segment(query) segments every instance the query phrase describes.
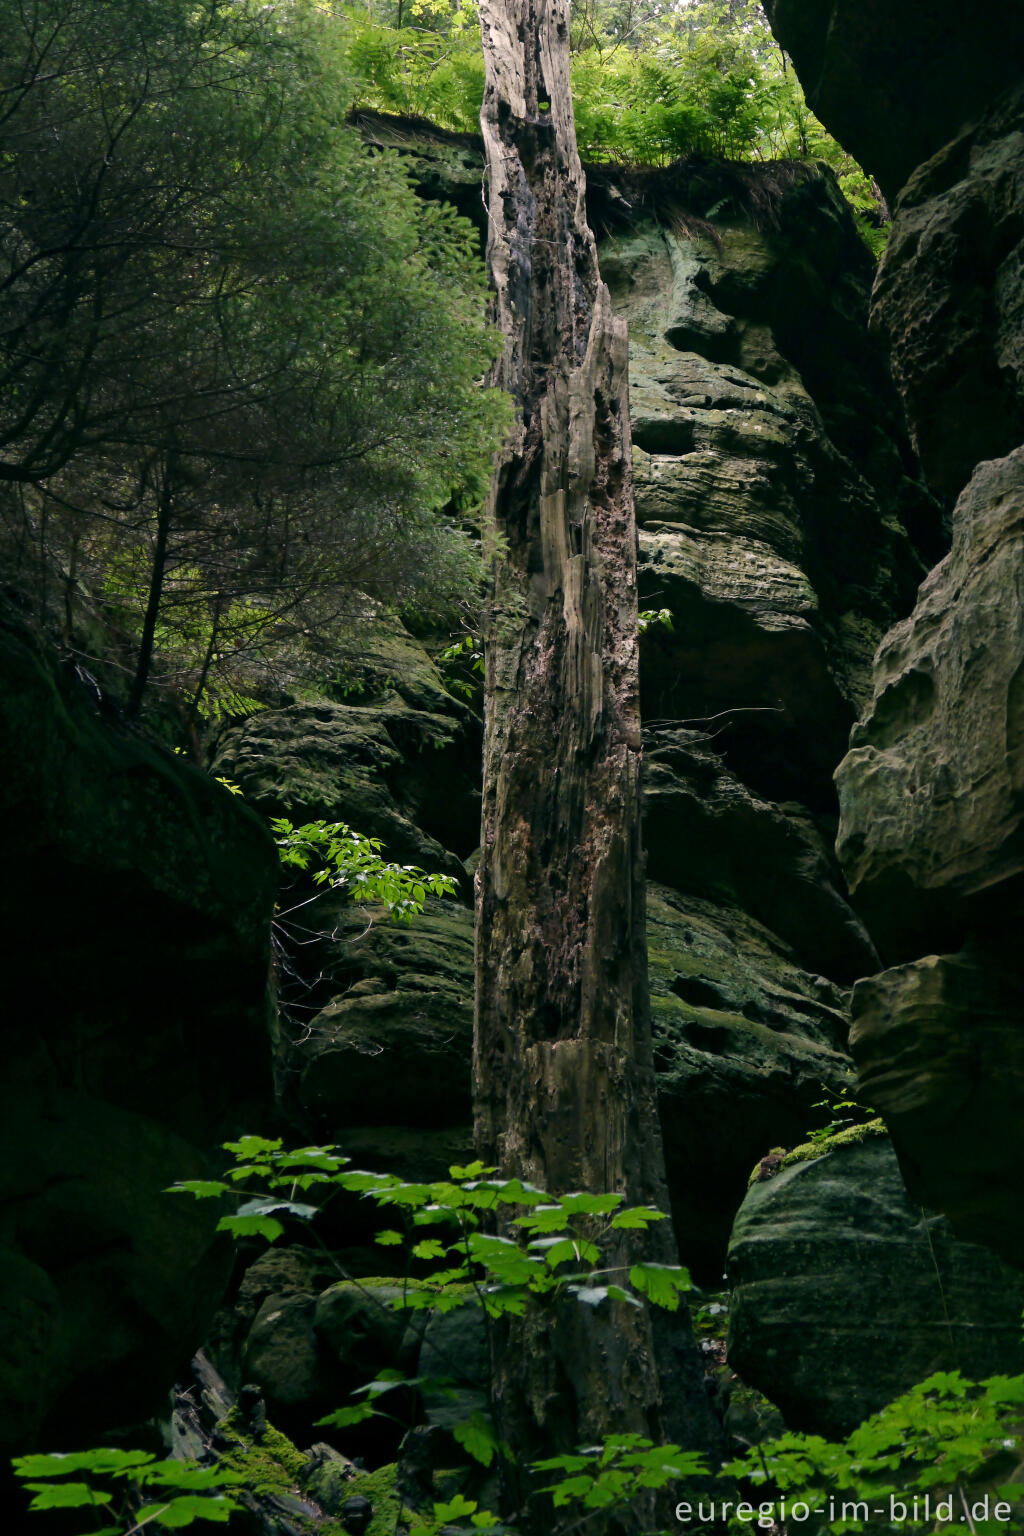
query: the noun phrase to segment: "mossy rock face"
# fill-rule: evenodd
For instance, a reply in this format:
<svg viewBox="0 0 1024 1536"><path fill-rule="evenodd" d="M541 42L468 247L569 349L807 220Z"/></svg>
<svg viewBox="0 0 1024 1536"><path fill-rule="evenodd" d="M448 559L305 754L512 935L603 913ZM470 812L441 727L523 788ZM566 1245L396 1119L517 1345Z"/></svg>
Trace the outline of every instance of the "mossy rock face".
<svg viewBox="0 0 1024 1536"><path fill-rule="evenodd" d="M160 1412L176 1368L194 1349L226 1286L231 1246L215 1236L216 1206L162 1193L174 1180L215 1175L224 1164L219 1142L266 1120L271 1092L267 979L277 859L267 830L253 813L206 776L105 716L96 695L15 627L0 627L0 808L6 830L0 915L15 972L32 988L32 1022L7 1009L0 1107L0 1312L5 1389L0 1407L0 1450L11 1453L80 1442L84 1401L94 1436Z"/></svg>
<svg viewBox="0 0 1024 1536"><path fill-rule="evenodd" d="M470 1067L473 1020L473 915L455 902L430 901L423 915L407 926L380 921L367 933L365 915L350 907L339 911L331 929L340 941L324 959L343 989L310 1023L307 1034L289 1053L285 1090L304 1120L316 1133L346 1146L349 1129L362 1130L364 1155L371 1156L375 1145L365 1131L376 1125L448 1133L447 1145L461 1150L466 1144L462 1129L471 1121ZM396 1146L391 1161L404 1155Z"/></svg>
<svg viewBox="0 0 1024 1536"><path fill-rule="evenodd" d="M766 171L762 191L774 214L759 230L725 200L713 238L676 233L670 225L639 222L602 244L601 259L616 307L631 329L630 390L642 605L672 610L672 630L656 627L645 636L640 673L647 719L697 725L713 719L715 748L740 779L766 799L832 808L831 772L870 684L871 655L888 625L908 607L926 567L914 546L918 538L938 552L942 515L916 476L896 391L866 326L872 266L830 177L811 174L775 189Z"/></svg>
<svg viewBox="0 0 1024 1536"><path fill-rule="evenodd" d="M798 803L779 804L760 797L728 770L697 732L668 726L648 731L644 791L645 835L649 848L650 878L728 908L739 909L776 934L802 966L847 986L878 962L866 930L847 902L843 881L823 826Z"/></svg>
<svg viewBox="0 0 1024 1536"><path fill-rule="evenodd" d="M440 672L424 647L398 625L378 621L367 626L359 656L340 659L345 681L333 687L326 681L322 699L259 712L223 734L212 770L240 784L248 801L268 816L286 816L296 824L315 819L346 822L363 835L381 839L386 857L466 880L461 860L478 842L479 725L471 711L445 689Z"/></svg>
<svg viewBox="0 0 1024 1536"><path fill-rule="evenodd" d="M417 1366L418 1375L452 1383L445 1391L427 1389L424 1394L424 1406L427 1422L446 1430L469 1419L473 1412L489 1412L490 1349L485 1315L479 1304L472 1298L464 1305L444 1313L430 1314L422 1339Z"/></svg>
<svg viewBox="0 0 1024 1536"><path fill-rule="evenodd" d="M824 1155L792 1161L769 1178L752 1184L734 1224L727 1260L732 1287L728 1352L729 1365L782 1409L789 1427L842 1438L860 1421L936 1370L957 1369L972 1378L1024 1369L1019 1320L1024 1302L1024 1276L1004 1264L988 1250L956 1239L944 1218L927 1214L908 1197L888 1138L863 1129L859 1139L850 1134L835 1138Z"/></svg>
<svg viewBox="0 0 1024 1536"><path fill-rule="evenodd" d="M821 1121L824 1089L838 1093L851 1082L851 1067L845 1052L848 994L822 978L803 971L777 936L743 912L652 885L648 890L649 973L660 1112L673 1213L682 1256L702 1285L720 1284L732 1218L743 1199L751 1166L775 1145L802 1140L809 1126Z"/></svg>
<svg viewBox="0 0 1024 1536"><path fill-rule="evenodd" d="M361 834L382 840L386 858L463 877L461 863L410 818L396 791L399 773L408 766L406 754L395 745L389 726L395 718L414 721L426 752L452 744L452 723L444 718L419 715L403 707L391 711L324 702L261 712L228 734L218 753L214 769L240 785L247 800L269 816L285 816L297 825L316 819L345 822Z"/></svg>
<svg viewBox="0 0 1024 1536"><path fill-rule="evenodd" d="M360 1496L369 1500L373 1508L373 1515L365 1536L393 1536L397 1528L402 1507L396 1484L398 1467L396 1463L388 1463L370 1472L361 1474L352 1480L350 1496Z"/></svg>

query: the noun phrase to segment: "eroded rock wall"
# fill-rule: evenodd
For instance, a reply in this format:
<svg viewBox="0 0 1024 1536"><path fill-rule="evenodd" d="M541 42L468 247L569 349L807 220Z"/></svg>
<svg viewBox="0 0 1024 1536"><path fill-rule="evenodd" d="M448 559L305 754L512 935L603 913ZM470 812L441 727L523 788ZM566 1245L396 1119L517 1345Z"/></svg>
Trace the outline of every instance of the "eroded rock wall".
<svg viewBox="0 0 1024 1536"><path fill-rule="evenodd" d="M768 0L776 36L791 51L811 105L836 135L878 175L895 206L892 233L873 288L871 327L890 357L929 485L952 507L952 550L931 572L901 623L886 636L875 659L872 693L837 775L842 811L838 849L853 899L889 969L856 987L852 1041L866 1098L886 1115L910 1190L925 1203L947 1211L961 1230L1024 1262L1024 1209L1014 1190L1024 1136L1009 1103L1021 1093L1021 839L1021 595L1024 588L1024 181L1024 23L1018 10L985 5L967 18L954 6Z"/></svg>
<svg viewBox="0 0 1024 1536"><path fill-rule="evenodd" d="M872 264L831 177L811 166L732 173L705 166L696 174L593 180L594 222L604 228L601 267L632 336L631 387L643 608L671 610L672 626L652 625L642 644L652 987L664 1133L674 1210L684 1258L704 1281L720 1281L728 1230L752 1164L777 1143L793 1144L824 1115L819 1102L846 1082L849 984L879 963L868 933L850 906L834 854L833 764L870 689L870 655L926 570L918 546L939 538L940 512L919 479L894 389L866 322ZM373 929L340 911L316 922L343 942L296 945L297 962L316 980L311 1007L280 1075L284 1103L296 1127L359 1149L360 1158L415 1173L418 1163L438 1170L468 1144L468 1074L472 949L468 909L440 904L409 932ZM343 818L384 838L390 851L443 870L474 847L475 831L459 764L476 745L472 715L443 690L444 675L410 638L397 665L348 698L260 715L227 735L217 763L262 809Z"/></svg>

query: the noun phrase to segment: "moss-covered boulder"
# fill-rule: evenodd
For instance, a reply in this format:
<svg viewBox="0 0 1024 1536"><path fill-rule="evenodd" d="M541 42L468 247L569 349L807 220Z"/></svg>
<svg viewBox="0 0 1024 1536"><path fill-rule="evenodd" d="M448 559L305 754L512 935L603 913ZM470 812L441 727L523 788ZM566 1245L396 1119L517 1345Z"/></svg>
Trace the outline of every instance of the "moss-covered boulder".
<svg viewBox="0 0 1024 1536"><path fill-rule="evenodd" d="M809 1126L819 1122L825 1092L839 1093L852 1076L845 1052L848 996L832 983L803 971L778 937L742 910L679 894L670 888L651 886L648 891L648 932L651 999L660 1112L673 1213L681 1254L703 1285L720 1283L732 1217L743 1199L750 1166L775 1145L800 1141Z"/></svg>
<svg viewBox="0 0 1024 1536"><path fill-rule="evenodd" d="M1024 1302L1024 1278L984 1248L957 1240L944 1218L928 1214L908 1197L888 1138L870 1128L845 1133L834 1142L810 1146L753 1182L736 1219L729 1245L728 1267L732 1288L728 1350L730 1366L781 1408L790 1427L838 1437L933 1371L956 1369L973 1378L1024 1369L1019 1320Z"/></svg>

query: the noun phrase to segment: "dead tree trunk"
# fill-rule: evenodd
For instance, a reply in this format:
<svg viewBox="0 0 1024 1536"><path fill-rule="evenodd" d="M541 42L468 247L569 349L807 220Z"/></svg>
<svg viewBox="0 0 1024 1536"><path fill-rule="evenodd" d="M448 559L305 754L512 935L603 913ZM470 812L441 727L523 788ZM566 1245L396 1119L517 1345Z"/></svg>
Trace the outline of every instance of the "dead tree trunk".
<svg viewBox="0 0 1024 1536"><path fill-rule="evenodd" d="M504 544L486 622L486 716L481 858L477 878L477 981L474 1089L478 1148L486 1160L552 1191L623 1191L629 1202L665 1204L663 1161L656 1109L648 1012L643 863L639 833L640 736L635 528L631 479L626 324L613 316L587 220L570 96L567 0L481 0L487 84L482 116L489 195L489 262L505 347L494 378L517 402L517 428L491 483L489 514ZM496 1409L519 1462L616 1432L639 1431L659 1440L685 1435L694 1448L709 1441L709 1417L687 1322L607 1300L597 1309L569 1301L553 1320L547 1310L513 1323L495 1362Z"/></svg>

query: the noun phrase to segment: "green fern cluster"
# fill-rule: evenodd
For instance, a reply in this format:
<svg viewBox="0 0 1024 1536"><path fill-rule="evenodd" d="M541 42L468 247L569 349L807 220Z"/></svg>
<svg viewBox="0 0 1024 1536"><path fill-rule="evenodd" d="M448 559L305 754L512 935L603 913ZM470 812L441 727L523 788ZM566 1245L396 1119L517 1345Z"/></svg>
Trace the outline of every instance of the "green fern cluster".
<svg viewBox="0 0 1024 1536"><path fill-rule="evenodd" d="M833 169L870 245L878 252L884 241L881 196L865 173L809 111L795 73L773 40L759 4L696 0L684 9L632 5L627 17L613 0L573 8L572 85L578 142L584 159L655 168L694 154L749 161L796 157L822 159ZM404 24L392 26L353 7L344 10L348 57L358 105L392 113L421 116L449 130L476 132L483 95L484 69L474 7L450 0L420 0L400 13Z"/></svg>

